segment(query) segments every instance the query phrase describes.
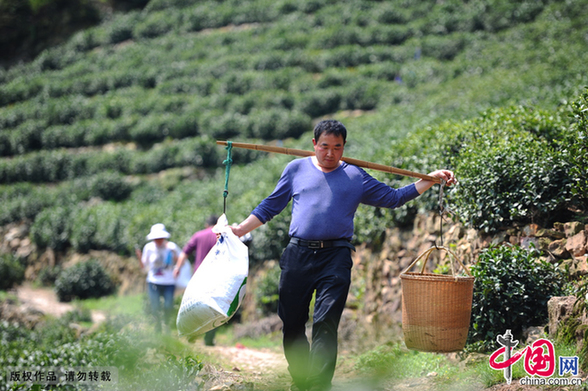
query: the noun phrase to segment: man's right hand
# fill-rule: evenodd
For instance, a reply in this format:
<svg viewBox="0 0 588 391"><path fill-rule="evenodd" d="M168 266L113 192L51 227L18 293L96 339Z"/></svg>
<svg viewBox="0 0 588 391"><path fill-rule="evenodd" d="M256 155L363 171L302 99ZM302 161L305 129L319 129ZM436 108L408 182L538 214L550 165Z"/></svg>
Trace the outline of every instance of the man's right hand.
<svg viewBox="0 0 588 391"><path fill-rule="evenodd" d="M236 236L241 237L259 227L264 224L255 216L251 215L240 224L236 226L230 226L231 230Z"/></svg>

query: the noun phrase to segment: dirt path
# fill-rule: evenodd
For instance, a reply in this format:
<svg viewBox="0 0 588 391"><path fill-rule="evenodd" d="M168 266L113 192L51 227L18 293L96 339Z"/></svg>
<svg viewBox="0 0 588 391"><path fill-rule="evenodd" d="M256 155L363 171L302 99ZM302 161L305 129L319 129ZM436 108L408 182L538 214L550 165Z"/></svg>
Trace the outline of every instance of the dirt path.
<svg viewBox="0 0 588 391"><path fill-rule="evenodd" d="M238 344L234 346L206 346L198 340L193 347L206 363L201 374L203 385L202 389L209 391L251 391L255 390L274 391L288 390L291 381L287 369L287 363L281 350L259 349L251 349ZM343 353L339 356L332 391L370 391L377 390L384 391L388 390L425 391L437 391L432 377L426 377L415 379L405 379L396 383L375 385L372 380L365 378L354 370L355 361Z"/></svg>
<svg viewBox="0 0 588 391"><path fill-rule="evenodd" d="M273 391L289 390L290 379L287 369L287 364L281 350L277 351L266 349L250 349L238 344L234 346L219 346L209 347L198 341L194 347L206 364L201 374L202 380L202 389L209 391L252 391L256 390ZM364 377L354 369L355 360L343 353L339 357L334 379L332 391L437 391L439 387L436 381L437 374L433 372L420 377L374 382L374 379ZM490 387L485 387L476 379L466 382L462 380L451 386L444 385L443 390L468 391L578 391L583 389L577 386L545 386L521 385L518 380L513 380L512 384L501 383Z"/></svg>
<svg viewBox="0 0 588 391"><path fill-rule="evenodd" d="M200 375L203 383L203 389L211 391L248 390L286 390L289 383L287 371L287 365L283 353L267 349L251 349L239 344L232 346L205 346L200 342L196 342L194 348L203 359L205 365Z"/></svg>
<svg viewBox="0 0 588 391"><path fill-rule="evenodd" d="M70 303L63 303L59 301L55 292L49 288L42 288L34 287L30 284L26 283L16 288L16 294L20 304L23 309L29 309L56 317L60 317L70 311L74 310L76 308ZM91 314L93 323L101 323L105 318L104 312L92 310Z"/></svg>

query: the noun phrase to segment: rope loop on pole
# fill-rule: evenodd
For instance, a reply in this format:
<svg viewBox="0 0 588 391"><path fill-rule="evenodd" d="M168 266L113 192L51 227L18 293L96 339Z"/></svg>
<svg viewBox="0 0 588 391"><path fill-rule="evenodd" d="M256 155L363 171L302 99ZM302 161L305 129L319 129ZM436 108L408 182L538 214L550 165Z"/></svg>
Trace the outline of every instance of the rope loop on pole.
<svg viewBox="0 0 588 391"><path fill-rule="evenodd" d="M233 162L232 155L232 142L228 140L226 148L227 152L227 157L223 162L223 163L226 167L225 174L225 187L223 193L224 200L223 207L223 213L226 213L226 202L228 194L228 186L230 171L231 166Z"/></svg>
<svg viewBox="0 0 588 391"><path fill-rule="evenodd" d="M444 246L443 237L443 214L444 214L443 195L444 187L446 183L445 179L441 179L439 195L439 206L440 224L440 228L439 226L440 231L439 236L441 244L441 246ZM435 241L435 246L437 249L437 245Z"/></svg>

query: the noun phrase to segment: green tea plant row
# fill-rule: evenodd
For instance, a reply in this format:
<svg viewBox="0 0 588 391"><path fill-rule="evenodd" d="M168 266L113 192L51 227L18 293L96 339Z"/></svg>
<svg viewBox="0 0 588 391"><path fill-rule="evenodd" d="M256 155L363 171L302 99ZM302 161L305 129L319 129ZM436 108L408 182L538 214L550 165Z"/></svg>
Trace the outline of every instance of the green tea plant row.
<svg viewBox="0 0 588 391"><path fill-rule="evenodd" d="M30 239L40 248L50 248L61 251L72 248L80 253L95 249L107 250L128 255L133 254L136 246L142 247L146 241L145 237L151 225L161 221L172 234L172 240L182 246L187 242L194 232L202 228L207 217L213 214L218 216L224 212L224 167L208 175L208 179L198 180L184 179L170 175L167 179L144 181L125 185L132 190L124 200L92 199L87 202L77 198L75 193L66 198L59 196L73 187L63 185L53 193L48 191L43 203L39 206L38 194L47 189L39 189L26 194L13 192L11 201L6 205L32 203L29 218L32 222ZM226 213L230 222L236 222L245 217L259 201L260 194L269 194L280 173L282 165L268 165L257 162L251 167L232 167ZM272 257L287 236L288 212L259 231L254 238L254 263ZM275 232L280 239L276 241L276 236L263 234L266 230ZM116 191L116 187L103 187L107 190ZM287 157L280 157L280 161L284 162Z"/></svg>
<svg viewBox="0 0 588 391"><path fill-rule="evenodd" d="M39 183L58 182L96 174L109 170L128 175L156 173L169 168L186 166L209 167L217 167L222 163L222 159L219 155L220 150L213 139L206 137L198 137L187 139L166 141L148 150L144 150L119 147L112 150L80 150L75 153L65 149L44 151L18 156L12 159L0 159L0 181L5 184L21 182ZM257 155L254 151L240 150L235 152L245 164Z"/></svg>
<svg viewBox="0 0 588 391"><path fill-rule="evenodd" d="M82 33L67 45L44 53L36 62L40 72L64 69L63 82L51 88L45 87L41 79L32 77L34 69L26 69L26 84L5 74L3 78L9 83L2 91L2 105L32 98L45 91L54 97L69 91L93 95L116 86L140 85L153 86L158 73L154 71L153 61L162 60L160 56L144 56L138 61L128 54L137 52L137 48L124 48L111 51L106 46L133 39L146 44L143 40L152 40L157 37L170 37L160 42L150 42L149 46L165 46L166 61L180 53L185 61L188 52L201 62L213 62L206 53L211 46L223 49L214 51L212 58L226 55L225 50L245 55L273 49L271 44L281 46L282 58L294 49L305 49L310 52L287 57L298 61L313 60L312 51L329 49L352 45L358 50L384 45L393 49L410 37L426 37L416 45L422 46L422 55L444 60L451 59L464 47L465 37L458 35L440 36L455 32L470 32L478 30L496 31L514 25L531 21L543 10L543 4L529 3L514 5L502 4L501 14L494 14L484 1L466 6L468 11L459 10L459 21L442 19L445 25L436 27L440 16L458 5L434 8L433 12L426 12L427 6L416 7L411 14L402 16L403 12L386 3L365 2L359 5L353 3L333 4L313 10L311 15L282 9L280 5L262 4L257 2L231 4L211 2L191 7L198 21L206 21L212 25L182 28L183 19L189 20L190 12L170 8L166 10L125 14L102 26ZM213 34L209 37L188 37L186 33L208 27L218 28L231 24L251 22L243 19L243 8L251 9L256 19L253 23L287 19L292 28L286 32L283 27L260 27L232 34ZM118 72L111 76L112 82L105 82L94 72L87 74L91 69L98 70L97 65L101 65L99 69L128 68L131 72ZM93 56L96 61L83 64L84 52L97 47L104 49ZM293 39L286 36L291 30L301 31L296 37L301 37L294 47L283 42ZM323 64L306 65L305 69L319 70L333 65L331 60ZM504 26L492 27L488 13ZM263 17L264 12L274 12L279 10L275 17ZM114 62L119 51L125 56L122 61ZM192 44L186 45L186 37ZM110 37L104 40L104 34Z"/></svg>
<svg viewBox="0 0 588 391"><path fill-rule="evenodd" d="M334 64L325 64L326 68L331 67L360 66L356 71L329 71L316 82L311 75L294 68L285 68L275 71L226 71L219 76L200 74L169 78L153 82L153 88L146 88L143 82L131 83L122 85L110 78L119 76L120 71L104 73L85 77L88 81L67 77L65 81L42 81L48 97L29 100L0 111L0 152L4 155L12 155L38 149L46 149L64 146L96 145L109 140L141 141L141 128L154 127L154 133L162 127L168 128L167 134L179 138L195 134L199 128L197 117L214 115L219 110L243 114L271 108L292 111L293 116L307 115L313 118L340 110L373 109L386 91L398 87L393 81L402 72L395 62L380 61L376 64L361 65L366 59L376 57L377 53L358 53L350 46L338 51L341 61L333 57ZM406 82L413 86L417 83L447 80L450 76L438 62L423 61L419 65L411 67L411 74L406 76ZM23 79L6 87L30 89L35 84ZM274 138L285 136L278 131ZM160 127L150 122L160 122ZM244 130L242 135L249 136ZM97 83L103 86L97 89Z"/></svg>
<svg viewBox="0 0 588 391"><path fill-rule="evenodd" d="M320 37L321 30L307 36L306 40L317 40L311 47L324 48L323 42L328 45L342 41L364 44L383 41L388 44L395 44L409 36L419 36L431 34L444 34L456 31L496 31L533 20L547 5L543 2L525 2L513 4L506 1L445 2L441 4L434 2L345 2L317 1L300 2L284 1L271 2L267 1L229 2L220 3L213 1L200 2L184 1L169 1L151 2L143 12L132 12L106 23L106 28L92 30L79 36L71 44L77 50L90 50L105 44L122 42L132 38L139 39L151 38L172 32L187 32L250 23L270 24L285 21L292 24L302 19L311 28L319 27L326 30L330 27L346 26L370 28L376 26L384 28L384 32L376 31L370 39L356 39L365 33L342 33L339 29L330 34L331 38ZM300 26L294 26L293 31L300 31ZM392 25L392 33L385 29ZM250 47L243 49L251 52Z"/></svg>
<svg viewBox="0 0 588 391"><path fill-rule="evenodd" d="M297 109L291 110L279 105L288 105L290 97L265 92L261 94L251 94L231 100L231 96L218 96L218 107L207 111L200 107L192 111L193 106L189 106L179 112L151 112L144 116L140 112L121 113L115 118L94 118L75 120L76 115L82 116L83 109L77 112L66 108L56 115L64 124L46 125L52 118L26 121L16 128L0 132L0 156L20 155L35 151L47 151L63 148L75 148L101 145L118 142L132 142L148 147L167 138L178 139L192 138L199 135L217 138L241 137L267 139L297 137L311 127L311 116ZM376 103L377 95L365 86L356 85L347 89L350 96L342 96L343 92L335 91L313 95L301 100L300 109L312 114L323 111L350 105L355 108L373 108ZM119 106L109 105L109 111L124 110ZM224 110L229 104L234 109ZM64 103L63 107L72 107Z"/></svg>
<svg viewBox="0 0 588 391"><path fill-rule="evenodd" d="M38 213L47 208L56 205L74 205L96 198L103 200L119 202L129 197L131 192L138 186L119 173L111 171L107 171L94 175L86 176L69 181L65 181L56 186L40 186L29 183L20 183L12 185L4 185L0 187L0 199L3 205L0 215L0 224L4 225L13 222L25 220L34 220Z"/></svg>

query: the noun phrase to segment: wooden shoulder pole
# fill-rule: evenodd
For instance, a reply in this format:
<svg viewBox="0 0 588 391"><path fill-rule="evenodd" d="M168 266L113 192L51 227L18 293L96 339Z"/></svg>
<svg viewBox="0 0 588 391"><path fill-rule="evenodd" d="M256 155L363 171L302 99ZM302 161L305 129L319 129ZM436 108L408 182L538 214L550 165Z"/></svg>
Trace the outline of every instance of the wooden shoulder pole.
<svg viewBox="0 0 588 391"><path fill-rule="evenodd" d="M365 168L406 176L423 179L437 183L442 183L439 178L419 173L384 165L351 158L343 157L342 160L350 164ZM302 157L314 156L314 152L304 150L255 144L235 142L232 142L232 147L276 153ZM219 145L228 145L227 141L215 141Z"/></svg>

